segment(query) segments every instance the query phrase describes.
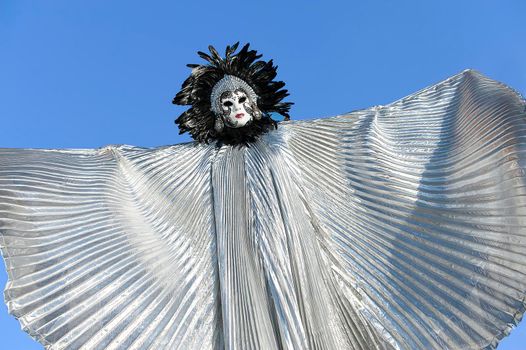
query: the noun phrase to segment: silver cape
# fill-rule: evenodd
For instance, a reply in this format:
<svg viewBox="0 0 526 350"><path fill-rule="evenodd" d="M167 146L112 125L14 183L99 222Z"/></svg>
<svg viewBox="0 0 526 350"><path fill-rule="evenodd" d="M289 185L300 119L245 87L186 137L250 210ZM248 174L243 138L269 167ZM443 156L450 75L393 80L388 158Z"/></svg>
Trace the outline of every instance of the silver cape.
<svg viewBox="0 0 526 350"><path fill-rule="evenodd" d="M123 146L110 146L94 150L40 150L4 149L0 151L0 244L9 277L5 297L10 313L17 317L25 331L50 349L492 349L521 318L525 308L526 274L526 102L514 91L473 71L467 71L394 103L327 119L284 123L249 147L191 143L151 149Z"/></svg>

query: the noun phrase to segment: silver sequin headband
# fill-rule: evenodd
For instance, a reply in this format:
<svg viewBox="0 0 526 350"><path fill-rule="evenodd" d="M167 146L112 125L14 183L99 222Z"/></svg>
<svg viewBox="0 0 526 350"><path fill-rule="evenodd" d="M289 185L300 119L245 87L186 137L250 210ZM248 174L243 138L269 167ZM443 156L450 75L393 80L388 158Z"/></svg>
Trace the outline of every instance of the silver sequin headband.
<svg viewBox="0 0 526 350"><path fill-rule="evenodd" d="M221 80L216 83L212 90L210 99L211 103L211 110L218 116L222 114L222 111L220 98L223 93L227 91L234 91L239 89L244 91L248 95L249 99L255 103L257 103L258 96L257 96L252 88L246 82L239 78L235 76L229 75L225 75Z"/></svg>

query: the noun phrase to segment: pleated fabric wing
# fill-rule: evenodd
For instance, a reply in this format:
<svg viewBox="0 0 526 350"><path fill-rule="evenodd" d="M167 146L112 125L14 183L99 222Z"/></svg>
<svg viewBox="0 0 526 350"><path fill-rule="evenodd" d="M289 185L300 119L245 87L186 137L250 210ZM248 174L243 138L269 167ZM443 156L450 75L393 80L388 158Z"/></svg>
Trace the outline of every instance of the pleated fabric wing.
<svg viewBox="0 0 526 350"><path fill-rule="evenodd" d="M23 329L49 349L101 349L108 348L131 349L220 348L222 343L221 315L210 176L212 148L191 144L149 150L122 146L91 150L68 151L50 150L0 150L0 243L9 278L5 293L5 299L10 313L19 319Z"/></svg>
<svg viewBox="0 0 526 350"><path fill-rule="evenodd" d="M50 349L492 349L524 314L526 285L526 191L524 177L526 166L526 117L524 101L511 89L469 70L397 102L333 118L284 123L251 145L228 146L187 144L151 150L124 146L82 151L35 150L0 150L0 244L9 275L5 296L9 311L19 319L24 329Z"/></svg>
<svg viewBox="0 0 526 350"><path fill-rule="evenodd" d="M380 106L338 117L288 125L283 133L307 201L305 208L311 212L313 226L317 227L320 250L333 277L338 296L334 297L336 309L344 313L350 302L365 321L383 341L398 349L494 349L498 343L522 317L525 307L526 277L526 103L520 96L509 88L472 71L468 71L387 106ZM373 345L356 342L354 348L369 349Z"/></svg>

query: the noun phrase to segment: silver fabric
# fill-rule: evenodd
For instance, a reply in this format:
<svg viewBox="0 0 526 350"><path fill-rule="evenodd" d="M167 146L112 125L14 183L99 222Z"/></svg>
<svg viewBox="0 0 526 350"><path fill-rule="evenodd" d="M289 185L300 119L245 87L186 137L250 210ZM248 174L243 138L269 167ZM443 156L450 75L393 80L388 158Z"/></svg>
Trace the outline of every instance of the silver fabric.
<svg viewBox="0 0 526 350"><path fill-rule="evenodd" d="M511 89L471 71L467 71L392 104L325 119L284 123L249 147L204 145L194 143L151 149L115 145L96 150L0 150L0 244L10 278L4 293L8 307L29 334L51 349L493 349L525 311L526 273L526 103Z"/></svg>

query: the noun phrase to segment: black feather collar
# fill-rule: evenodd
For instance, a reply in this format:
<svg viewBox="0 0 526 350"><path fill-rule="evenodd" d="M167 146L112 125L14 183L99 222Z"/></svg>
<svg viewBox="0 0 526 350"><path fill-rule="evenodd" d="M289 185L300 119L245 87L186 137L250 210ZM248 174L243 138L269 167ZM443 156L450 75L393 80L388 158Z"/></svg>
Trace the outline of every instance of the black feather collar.
<svg viewBox="0 0 526 350"><path fill-rule="evenodd" d="M261 56L254 50L249 50L249 44L247 44L236 54L239 42L231 46L227 46L223 59L213 47L209 46L210 55L199 51L199 56L209 63L202 65L189 63L188 67L192 68L192 72L183 84L181 90L173 100L174 104L192 106L174 121L179 126L181 134L187 132L197 141L207 143L213 139L225 144L239 144L253 142L262 134L278 127L277 123L271 117L271 113L281 114L286 121L290 118L288 113L292 102L280 102L288 95L288 91L284 89L285 83L281 81L273 81L277 73L277 69L272 60L266 61L258 60ZM253 119L251 123L238 129L226 127L220 132L214 130L215 115L212 111L210 98L213 87L226 75L233 75L245 81L254 91L258 97L257 105L262 113L262 118L258 120Z"/></svg>

